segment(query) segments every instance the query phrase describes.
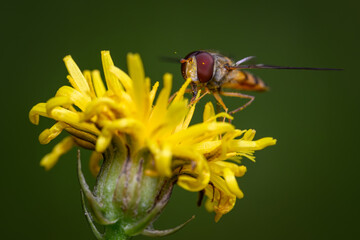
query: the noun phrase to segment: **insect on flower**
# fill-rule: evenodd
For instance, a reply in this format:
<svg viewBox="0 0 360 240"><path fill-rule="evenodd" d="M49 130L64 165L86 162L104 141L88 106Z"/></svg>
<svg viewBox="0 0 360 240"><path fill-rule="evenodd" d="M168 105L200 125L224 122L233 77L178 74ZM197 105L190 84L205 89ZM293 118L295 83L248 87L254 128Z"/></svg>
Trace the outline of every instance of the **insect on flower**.
<svg viewBox="0 0 360 240"><path fill-rule="evenodd" d="M191 78L191 89L187 91L193 93L192 101L194 101L199 89L205 89L205 93L200 98L209 93L212 93L217 101L224 109L227 113L228 109L221 98L221 95L249 99L245 104L229 112L229 114L234 114L251 104L256 97L249 95L237 92L233 92L223 91L223 88L238 90L255 91L264 91L268 90L267 85L258 77L242 69L284 69L307 70L341 70L343 69L325 68L295 67L286 67L270 65L260 64L245 65L243 64L256 57L252 56L246 57L234 63L231 59L216 52L208 51L195 51L190 53L184 58L180 60L181 64L181 72L184 79Z"/></svg>

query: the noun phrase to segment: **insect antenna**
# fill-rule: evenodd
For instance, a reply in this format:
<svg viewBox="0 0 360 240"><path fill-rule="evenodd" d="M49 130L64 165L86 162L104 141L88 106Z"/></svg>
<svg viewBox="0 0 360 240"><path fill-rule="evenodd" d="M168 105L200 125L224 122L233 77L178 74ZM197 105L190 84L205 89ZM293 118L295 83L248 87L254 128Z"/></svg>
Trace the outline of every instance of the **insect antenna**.
<svg viewBox="0 0 360 240"><path fill-rule="evenodd" d="M180 60L183 58L177 57L161 56L159 57L160 61L164 62L173 63L180 63Z"/></svg>

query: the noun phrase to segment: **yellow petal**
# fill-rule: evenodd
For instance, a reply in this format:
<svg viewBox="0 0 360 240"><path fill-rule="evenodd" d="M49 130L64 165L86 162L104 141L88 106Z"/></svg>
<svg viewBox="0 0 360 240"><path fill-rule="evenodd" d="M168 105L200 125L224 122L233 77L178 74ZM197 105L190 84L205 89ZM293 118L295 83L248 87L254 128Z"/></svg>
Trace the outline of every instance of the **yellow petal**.
<svg viewBox="0 0 360 240"><path fill-rule="evenodd" d="M266 147L271 146L276 144L277 140L272 138L273 137L266 137L255 141L256 142L257 148L256 150L260 150Z"/></svg>
<svg viewBox="0 0 360 240"><path fill-rule="evenodd" d="M223 117L228 119L233 120L233 117L227 113L226 112L222 112L220 113L219 113L214 116L207 119L207 122L216 121L217 118Z"/></svg>
<svg viewBox="0 0 360 240"><path fill-rule="evenodd" d="M173 154L174 158L184 159L188 159L191 161L190 165L184 165L181 170L182 175L180 175L178 179L177 184L183 188L189 191L199 191L203 189L208 185L210 178L210 172L209 167L205 159L202 155L191 149L187 149L183 147L177 147L173 149Z"/></svg>
<svg viewBox="0 0 360 240"><path fill-rule="evenodd" d="M260 150L266 147L277 144L276 143L276 140L270 137L265 137L267 138L263 138L256 141L238 140L233 140L229 141L228 147L228 151L231 152L239 152L253 150Z"/></svg>
<svg viewBox="0 0 360 240"><path fill-rule="evenodd" d="M205 193L208 198L208 199L205 206L206 206L207 210L211 211L215 211L216 215L215 218L215 222L218 222L222 216L232 210L236 202L236 196L228 190L225 180L218 176L213 176L212 174L211 179L211 184L208 185L205 189Z"/></svg>
<svg viewBox="0 0 360 240"><path fill-rule="evenodd" d="M73 102L68 97L62 96L57 96L59 97L54 97L49 99L46 104L46 110L48 115L51 116L51 113L54 108L58 107L62 107L69 108L69 107Z"/></svg>
<svg viewBox="0 0 360 240"><path fill-rule="evenodd" d="M188 128L178 132L169 137L168 141L175 142L179 142L185 144L194 144L205 140L226 132L231 131L235 128L231 124L224 122L208 122L206 123L202 123L193 125Z"/></svg>
<svg viewBox="0 0 360 240"><path fill-rule="evenodd" d="M83 74L87 82L90 89L90 94L91 98L95 98L96 96L93 84L92 82L91 71L87 70L85 70L84 69Z"/></svg>
<svg viewBox="0 0 360 240"><path fill-rule="evenodd" d="M218 201L212 200L212 193L207 193L208 198L205 203L205 207L207 211L212 212L214 211L216 213L215 218L215 222L218 222L224 214L225 214L231 211L234 206L236 202L236 196L234 195L223 195L222 193L222 197L220 202ZM215 195L219 195L221 194L217 194Z"/></svg>
<svg viewBox="0 0 360 240"><path fill-rule="evenodd" d="M145 137L144 134L145 130L143 124L139 121L135 119L125 118L117 120L113 121L110 121L106 124L105 124L103 128L100 136L98 137L96 145L96 151L99 152L104 152L109 145L112 139L112 135L113 135L115 131L119 131L119 132L131 134L137 140L141 139Z"/></svg>
<svg viewBox="0 0 360 240"><path fill-rule="evenodd" d="M132 79L123 71L115 66L111 65L109 69L111 73L113 73L118 79L124 87L127 92L131 95L133 94L133 86Z"/></svg>
<svg viewBox="0 0 360 240"><path fill-rule="evenodd" d="M74 82L71 82L71 83L75 89L79 89L82 93L89 95L90 93L90 89L86 79L85 78L77 65L70 55L68 55L63 59L65 63L67 69Z"/></svg>
<svg viewBox="0 0 360 240"><path fill-rule="evenodd" d="M79 91L81 91L79 87L77 85L75 81L72 77L73 76L67 75L67 77L66 77L73 88Z"/></svg>
<svg viewBox="0 0 360 240"><path fill-rule="evenodd" d="M119 95L123 92L123 88L120 83L118 79L116 77L110 70L114 65L109 51L101 51L101 56L104 73L106 82L108 89L115 93L115 94Z"/></svg>
<svg viewBox="0 0 360 240"><path fill-rule="evenodd" d="M250 129L246 131L242 139L243 140L245 140L252 141L255 135L256 131L254 129Z"/></svg>
<svg viewBox="0 0 360 240"><path fill-rule="evenodd" d="M244 194L243 193L240 189L237 182L234 174L230 169L226 168L223 170L224 174L224 178L229 189L232 193L236 195L239 199L243 198Z"/></svg>
<svg viewBox="0 0 360 240"><path fill-rule="evenodd" d="M233 131L228 132L223 136L222 141L225 142L229 141L235 138L240 136L245 132L247 131L245 130L234 129Z"/></svg>
<svg viewBox="0 0 360 240"><path fill-rule="evenodd" d="M85 149L91 150L95 150L95 144L92 143L76 137L74 136L73 135L73 139L76 144L77 145Z"/></svg>
<svg viewBox="0 0 360 240"><path fill-rule="evenodd" d="M81 109L83 111L84 111L86 107L91 100L91 98L87 95L80 92L75 89L68 86L64 86L60 88L59 89L55 96L57 97L61 96L69 98L71 102Z"/></svg>
<svg viewBox="0 0 360 240"><path fill-rule="evenodd" d="M151 79L149 77L145 77L145 85L144 108L143 113L144 121L147 120L148 120L150 111L151 110L150 101L150 93Z"/></svg>
<svg viewBox="0 0 360 240"><path fill-rule="evenodd" d="M87 123L83 122L80 122L80 114L76 113L60 107L56 107L51 111L52 117L55 120L64 122L79 130L81 130L90 133L94 135L99 135L100 131L96 128L94 124Z"/></svg>
<svg viewBox="0 0 360 240"><path fill-rule="evenodd" d="M216 122L217 118L223 117L229 119L233 120L233 117L225 112L222 112L215 115L215 111L212 103L210 102L208 102L205 106L203 114L203 122Z"/></svg>
<svg viewBox="0 0 360 240"><path fill-rule="evenodd" d="M165 120L163 124L159 130L158 130L154 136L158 137L159 139L163 137L168 136L173 133L176 127L177 126L182 122L185 117L187 110L188 112L187 105L187 100L182 100L184 101L172 102L172 103L169 107L166 113Z"/></svg>
<svg viewBox="0 0 360 240"><path fill-rule="evenodd" d="M164 86L160 93L158 97L155 105L151 114L149 122L150 122L152 123L150 131L151 130L157 129L160 124L161 126L163 122L164 122L167 110L169 96L170 96L172 81L172 75L170 74L165 74L163 78L164 78Z"/></svg>
<svg viewBox="0 0 360 240"><path fill-rule="evenodd" d="M101 153L105 151L110 144L112 139L112 135L110 134L106 134L108 135L100 135L97 140L95 148L96 151Z"/></svg>
<svg viewBox="0 0 360 240"><path fill-rule="evenodd" d="M155 165L157 170L160 175L170 177L172 173L171 170L172 151L170 146L166 144L165 143L162 147L157 149L156 152L153 152L154 157L155 161Z"/></svg>
<svg viewBox="0 0 360 240"><path fill-rule="evenodd" d="M93 151L90 158L89 165L90 170L93 176L96 177L98 174L100 170L99 162L100 164L100 162L103 158L102 154L95 151Z"/></svg>
<svg viewBox="0 0 360 240"><path fill-rule="evenodd" d="M215 116L215 112L213 104L210 102L206 103L206 104L204 108L203 117L203 122L205 122L209 120L211 118Z"/></svg>
<svg viewBox="0 0 360 240"><path fill-rule="evenodd" d="M189 125L191 121L195 110L196 104L193 104L190 108L182 124L181 124L180 128L175 131L176 132L180 131L180 130L188 128Z"/></svg>
<svg viewBox="0 0 360 240"><path fill-rule="evenodd" d="M213 173L220 176L224 176L224 169L229 169L233 172L236 177L241 177L245 174L247 170L245 166L241 165L240 166L232 162L224 161L214 161L210 163L210 168L212 172Z"/></svg>
<svg viewBox="0 0 360 240"><path fill-rule="evenodd" d="M146 99L145 75L143 65L139 54L135 54L129 53L127 57L128 68L129 74L133 82L133 88L137 91L134 91L134 99L137 106L137 111L138 109L139 113L143 113L145 105Z"/></svg>
<svg viewBox="0 0 360 240"><path fill-rule="evenodd" d="M106 93L106 89L103 82L101 78L100 72L97 70L93 70L91 74L92 74L92 79L94 87L95 92L97 97L102 97Z"/></svg>
<svg viewBox="0 0 360 240"><path fill-rule="evenodd" d="M175 130L174 133L184 129L188 128L189 125L191 121L195 110L196 104L197 101L196 100L194 104L192 104L192 105L188 111L188 112L184 118L183 122L178 125ZM201 90L199 90L197 94L196 99L200 96Z"/></svg>
<svg viewBox="0 0 360 240"><path fill-rule="evenodd" d="M57 162L60 156L64 154L70 150L74 145L74 141L72 137L71 138L70 136L65 138L53 148L52 152L44 156L40 163L40 165L44 167L46 170L50 170Z"/></svg>
<svg viewBox="0 0 360 240"><path fill-rule="evenodd" d="M39 116L49 117L46 111L46 103L39 103L33 107L30 111L29 114L29 118L30 122L34 124L34 125L38 125L39 121Z"/></svg>
<svg viewBox="0 0 360 240"><path fill-rule="evenodd" d="M204 181L200 180L199 182L199 178L186 175L180 175L178 179L177 184L184 189L188 191L196 192L200 191L204 189L206 185Z"/></svg>
<svg viewBox="0 0 360 240"><path fill-rule="evenodd" d="M183 99L183 96L186 90L186 89L192 80L191 78L188 78L178 91L173 101L174 102L175 102L179 101Z"/></svg>
<svg viewBox="0 0 360 240"><path fill-rule="evenodd" d="M67 125L65 123L61 122L57 122L49 129L45 129L39 136L39 142L42 144L47 144L52 140L58 136Z"/></svg>
<svg viewBox="0 0 360 240"><path fill-rule="evenodd" d="M92 101L87 107L84 113L83 118L84 121L91 119L94 115L100 114L103 112L111 112L120 117L125 116L123 115L128 115L129 110L126 106L131 106L130 104L124 105L126 104L119 104L114 100L110 98L106 97L102 97Z"/></svg>
<svg viewBox="0 0 360 240"><path fill-rule="evenodd" d="M150 108L152 108L153 102L155 98L156 93L159 86L159 82L157 81L153 86L149 94L149 104Z"/></svg>
<svg viewBox="0 0 360 240"><path fill-rule="evenodd" d="M207 211L212 212L214 211L214 205L212 200L210 199L212 198L208 198L205 203L205 207Z"/></svg>
<svg viewBox="0 0 360 240"><path fill-rule="evenodd" d="M90 133L79 130L72 127L68 125L65 128L66 131L75 137L79 139L81 139L88 142L93 144L93 146L96 142L97 136Z"/></svg>
<svg viewBox="0 0 360 240"><path fill-rule="evenodd" d="M209 153L213 151L222 145L222 141L218 140L215 141L206 141L198 143L195 144L194 147L199 153L204 154Z"/></svg>

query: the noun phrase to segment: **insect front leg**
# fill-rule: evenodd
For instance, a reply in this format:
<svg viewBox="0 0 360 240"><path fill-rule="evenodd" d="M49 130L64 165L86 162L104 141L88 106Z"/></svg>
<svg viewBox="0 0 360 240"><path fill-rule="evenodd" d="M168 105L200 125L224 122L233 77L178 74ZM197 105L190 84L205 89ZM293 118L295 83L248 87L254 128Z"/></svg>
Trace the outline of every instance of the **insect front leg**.
<svg viewBox="0 0 360 240"><path fill-rule="evenodd" d="M198 92L198 88L197 84L196 84L193 82L191 82L190 85L191 85L191 89L193 94L193 96L190 102L193 102L195 99Z"/></svg>
<svg viewBox="0 0 360 240"><path fill-rule="evenodd" d="M224 109L227 114L228 110L228 109L222 99L219 93L220 92L213 92L213 96L214 96L218 103L218 106L220 106ZM220 107L217 107L217 113L220 113ZM225 122L226 118L227 117L223 117L223 122ZM231 122L231 120L228 121Z"/></svg>
<svg viewBox="0 0 360 240"><path fill-rule="evenodd" d="M196 96L191 99L190 104L195 104L196 103L206 95L210 93L208 90L205 90L205 92L201 94L197 99Z"/></svg>
<svg viewBox="0 0 360 240"><path fill-rule="evenodd" d="M178 92L174 92L176 93L173 93L170 97L168 101L170 103L176 96ZM192 89L188 89L188 87L185 91L185 93L192 93L193 92Z"/></svg>
<svg viewBox="0 0 360 240"><path fill-rule="evenodd" d="M255 97L253 96L240 93L236 92L225 92L221 91L220 94L225 96L236 97L242 98L249 99L249 101L240 107L228 113L231 115L232 115L242 110L252 103L254 101Z"/></svg>

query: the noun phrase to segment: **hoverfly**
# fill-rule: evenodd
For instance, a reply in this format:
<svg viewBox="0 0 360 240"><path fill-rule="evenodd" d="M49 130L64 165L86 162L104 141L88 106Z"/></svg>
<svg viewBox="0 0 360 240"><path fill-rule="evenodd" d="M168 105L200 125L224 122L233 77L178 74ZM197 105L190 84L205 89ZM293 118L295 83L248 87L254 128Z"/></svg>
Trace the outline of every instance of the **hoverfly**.
<svg viewBox="0 0 360 240"><path fill-rule="evenodd" d="M241 70L244 69L286 69L309 70L341 70L343 69L325 68L293 67L285 67L261 64L247 65L243 64L254 58L254 56L246 57L234 63L231 59L216 52L202 50L189 53L186 57L180 60L181 64L181 71L184 79L191 78L191 91L193 95L192 101L194 101L199 89L205 89L205 93L200 98L209 93L212 93L217 101L227 113L228 109L221 98L221 95L249 99L245 104L238 108L229 112L231 115L244 109L254 101L255 97L253 96L237 92L233 92L223 91L224 88L237 90L256 91L264 91L268 90L267 85L259 78L251 73Z"/></svg>

